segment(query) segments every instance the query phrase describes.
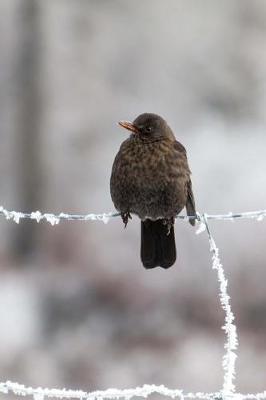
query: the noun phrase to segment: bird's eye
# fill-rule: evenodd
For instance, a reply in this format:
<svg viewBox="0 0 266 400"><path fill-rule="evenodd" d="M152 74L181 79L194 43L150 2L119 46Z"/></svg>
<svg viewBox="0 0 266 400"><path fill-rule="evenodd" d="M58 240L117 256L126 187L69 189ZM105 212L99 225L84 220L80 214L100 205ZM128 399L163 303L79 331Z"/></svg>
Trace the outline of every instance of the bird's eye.
<svg viewBox="0 0 266 400"><path fill-rule="evenodd" d="M145 129L146 132L148 133L152 131L152 130L151 126L147 126Z"/></svg>

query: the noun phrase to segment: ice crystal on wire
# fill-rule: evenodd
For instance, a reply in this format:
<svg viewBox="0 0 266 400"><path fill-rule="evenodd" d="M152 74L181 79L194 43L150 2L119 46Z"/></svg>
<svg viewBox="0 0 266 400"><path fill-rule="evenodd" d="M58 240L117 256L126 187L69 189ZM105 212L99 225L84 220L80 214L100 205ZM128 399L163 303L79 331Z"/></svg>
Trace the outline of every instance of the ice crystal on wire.
<svg viewBox="0 0 266 400"><path fill-rule="evenodd" d="M48 213L44 214L44 217L47 221L48 222L53 226L59 224L60 220L61 219L53 214L46 214Z"/></svg>
<svg viewBox="0 0 266 400"><path fill-rule="evenodd" d="M42 218L42 215L40 211L34 211L36 212L31 212L30 217L32 219L36 220L38 224Z"/></svg>
<svg viewBox="0 0 266 400"><path fill-rule="evenodd" d="M205 223L201 222L199 222L196 230L196 234L198 235L206 230L206 226Z"/></svg>
<svg viewBox="0 0 266 400"><path fill-rule="evenodd" d="M13 219L15 223L19 224L20 220L20 219L24 217L24 214L20 212L12 211L10 213L10 218L12 218Z"/></svg>
<svg viewBox="0 0 266 400"><path fill-rule="evenodd" d="M105 212L102 216L101 220L102 220L104 224L107 224L109 222L111 215L111 213L106 214Z"/></svg>
<svg viewBox="0 0 266 400"><path fill-rule="evenodd" d="M224 356L222 365L224 370L224 375L223 392L226 394L234 392L235 388L233 381L235 377L235 363L237 356L234 352L237 348L238 344L238 340L237 336L236 327L233 323L234 319L234 315L231 309L230 298L227 292L227 281L225 277L224 271L219 255L219 250L212 236L208 225L207 218L205 218L205 222L209 238L210 250L212 254L212 268L217 271L217 273L220 291L220 301L222 308L225 312L225 323L222 329L225 330L226 336L226 342L224 346L226 351Z"/></svg>
<svg viewBox="0 0 266 400"><path fill-rule="evenodd" d="M40 392L35 393L33 395L33 399L36 400L44 400L44 394Z"/></svg>

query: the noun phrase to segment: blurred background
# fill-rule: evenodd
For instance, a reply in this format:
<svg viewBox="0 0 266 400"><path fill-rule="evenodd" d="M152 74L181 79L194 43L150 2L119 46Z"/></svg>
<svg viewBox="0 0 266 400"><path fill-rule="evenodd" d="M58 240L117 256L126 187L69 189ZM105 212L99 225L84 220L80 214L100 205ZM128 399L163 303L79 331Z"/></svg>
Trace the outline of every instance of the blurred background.
<svg viewBox="0 0 266 400"><path fill-rule="evenodd" d="M212 213L264 209L266 201L265 147L266 95L266 2L262 0L141 0L86 0L0 0L0 203L9 210L81 213L113 211L109 190L109 179L113 159L126 133L116 125L119 119L133 120L141 112L155 112L166 118L178 138L187 148L198 211ZM213 391L221 389L223 376L221 361L224 352L223 315L219 306L216 272L211 270L211 258L206 233L196 236L190 225L183 221L176 222L178 258L175 266L169 270L144 270L139 259L140 223L135 217L125 231L120 218L112 219L107 226L99 222L63 222L54 227L23 221L19 225L0 219L0 371L1 381L10 380L34 386L78 388L88 390L132 387L146 383L162 384L187 391ZM266 303L265 222L243 221L234 222L214 221L211 225L227 275L240 341L237 363L237 391L254 392L264 390L266 377Z"/></svg>

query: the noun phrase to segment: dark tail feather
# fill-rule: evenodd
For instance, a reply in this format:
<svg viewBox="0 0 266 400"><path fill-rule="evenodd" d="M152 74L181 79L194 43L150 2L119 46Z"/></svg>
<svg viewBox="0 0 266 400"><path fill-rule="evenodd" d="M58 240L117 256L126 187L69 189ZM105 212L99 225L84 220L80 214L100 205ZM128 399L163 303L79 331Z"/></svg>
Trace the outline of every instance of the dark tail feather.
<svg viewBox="0 0 266 400"><path fill-rule="evenodd" d="M176 251L174 230L174 226L171 227L169 234L167 225L164 225L162 220L153 221L149 220L144 220L146 221L141 221L141 259L143 264L145 268L150 269L159 266L166 269L172 266L176 259Z"/></svg>

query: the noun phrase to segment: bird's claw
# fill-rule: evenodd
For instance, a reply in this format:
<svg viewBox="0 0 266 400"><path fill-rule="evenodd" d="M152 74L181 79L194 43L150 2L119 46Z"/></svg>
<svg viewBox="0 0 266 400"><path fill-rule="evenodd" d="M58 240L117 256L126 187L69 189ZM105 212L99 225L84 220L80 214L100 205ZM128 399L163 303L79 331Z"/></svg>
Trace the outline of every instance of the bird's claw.
<svg viewBox="0 0 266 400"><path fill-rule="evenodd" d="M132 217L129 211L128 212L122 213L121 214L122 220L124 224L125 229L128 223L128 220L131 219L132 219Z"/></svg>
<svg viewBox="0 0 266 400"><path fill-rule="evenodd" d="M174 224L174 218L167 218L169 219L164 219L163 222L164 225L166 225L167 231L167 236L169 235Z"/></svg>

